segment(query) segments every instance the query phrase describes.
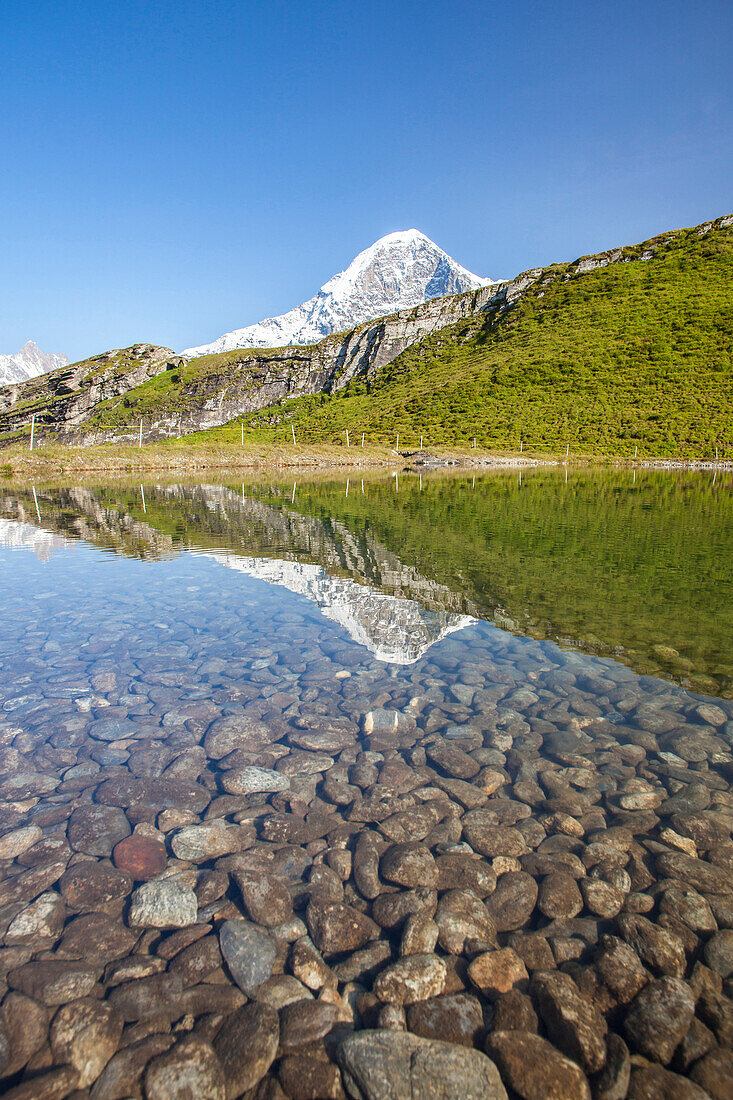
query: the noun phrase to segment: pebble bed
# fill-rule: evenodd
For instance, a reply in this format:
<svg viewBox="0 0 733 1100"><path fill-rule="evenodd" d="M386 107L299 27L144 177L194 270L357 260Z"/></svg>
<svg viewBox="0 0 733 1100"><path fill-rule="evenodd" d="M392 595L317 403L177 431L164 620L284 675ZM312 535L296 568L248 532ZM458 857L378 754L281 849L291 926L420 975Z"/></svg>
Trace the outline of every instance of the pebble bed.
<svg viewBox="0 0 733 1100"><path fill-rule="evenodd" d="M379 662L303 599L186 556L150 567L85 550L61 553L58 566L15 569L7 554L0 675L0 1092L10 1100L143 1098L147 1100L501 1098L730 1100L733 1089L733 707L621 666L475 624L440 642L415 664L396 668Z"/></svg>

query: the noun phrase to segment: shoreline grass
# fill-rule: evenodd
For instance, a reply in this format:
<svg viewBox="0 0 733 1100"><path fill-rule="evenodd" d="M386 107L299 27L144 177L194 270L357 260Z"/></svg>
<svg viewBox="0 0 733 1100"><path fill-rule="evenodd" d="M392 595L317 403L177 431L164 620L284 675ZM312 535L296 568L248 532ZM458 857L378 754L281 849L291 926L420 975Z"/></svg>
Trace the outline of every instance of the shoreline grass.
<svg viewBox="0 0 733 1100"><path fill-rule="evenodd" d="M473 471L506 468L528 469L549 466L708 470L733 471L733 461L684 458L672 455L660 458L641 457L636 460L605 455L567 455L563 452L524 450L484 450L469 448L434 447L423 451L403 449L399 452L388 446L347 447L333 444L297 445L246 442L244 446L187 444L183 441L137 446L111 444L81 447L42 444L31 452L27 447L13 446L0 451L0 480L25 479L35 477L87 477L97 475L131 476L150 473L195 475L208 471L226 474L236 471L272 473L288 470L316 473L322 471L393 471L421 467L424 471L457 469Z"/></svg>

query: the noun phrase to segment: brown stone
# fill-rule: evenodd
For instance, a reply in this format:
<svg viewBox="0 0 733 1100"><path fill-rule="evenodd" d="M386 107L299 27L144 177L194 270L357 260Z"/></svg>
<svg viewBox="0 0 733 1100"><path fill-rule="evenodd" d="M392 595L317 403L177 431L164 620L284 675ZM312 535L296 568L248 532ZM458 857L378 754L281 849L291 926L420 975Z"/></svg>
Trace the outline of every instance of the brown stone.
<svg viewBox="0 0 733 1100"><path fill-rule="evenodd" d="M286 887L272 876L250 872L241 872L235 871L232 876L239 887L247 914L254 922L265 927L274 927L283 923L293 916L293 906L290 894Z"/></svg>
<svg viewBox="0 0 733 1100"><path fill-rule="evenodd" d="M657 926L645 917L626 914L621 914L618 919L618 926L622 936L634 949L643 961L659 973L679 977L684 973L686 965L686 957L683 943L677 935Z"/></svg>
<svg viewBox="0 0 733 1100"><path fill-rule="evenodd" d="M428 848L417 842L391 845L382 857L380 867L381 875L386 881L410 888L417 887L433 888L437 885L438 873L433 856Z"/></svg>
<svg viewBox="0 0 733 1100"><path fill-rule="evenodd" d="M494 1030L487 1036L485 1051L498 1067L503 1079L522 1100L590 1100L591 1094L587 1079L578 1065L564 1056L547 1041L529 1032Z"/></svg>
<svg viewBox="0 0 733 1100"><path fill-rule="evenodd" d="M5 997L0 1008L0 1026L7 1042L8 1058L0 1074L11 1076L24 1067L28 1062L42 1047L47 1040L49 1016L48 1010L38 1001L18 992L11 991Z"/></svg>
<svg viewBox="0 0 733 1100"><path fill-rule="evenodd" d="M86 996L90 993L101 970L97 970L82 962L64 961L53 959L46 959L28 963L8 973L8 983L11 988L47 1005L60 1005Z"/></svg>
<svg viewBox="0 0 733 1100"><path fill-rule="evenodd" d="M469 890L449 890L441 896L435 915L435 921L439 930L439 944L449 954L460 954L467 948L474 950L484 950L496 944L496 929L494 919L486 904Z"/></svg>
<svg viewBox="0 0 733 1100"><path fill-rule="evenodd" d="M373 992L383 1002L404 1006L435 997L442 993L445 985L446 971L445 963L437 955L410 955L383 969L374 981Z"/></svg>
<svg viewBox="0 0 733 1100"><path fill-rule="evenodd" d="M512 948L504 948L479 955L469 964L468 975L475 986L491 999L508 992L516 986L528 981L528 972L523 962Z"/></svg>
<svg viewBox="0 0 733 1100"><path fill-rule="evenodd" d="M529 875L524 872L507 872L499 877L496 889L487 900L487 905L494 917L497 931L502 932L514 931L525 926L528 922L536 905L538 894L537 882Z"/></svg>
<svg viewBox="0 0 733 1100"><path fill-rule="evenodd" d="M691 1079L708 1093L713 1100L729 1100L733 1093L733 1053L729 1050L717 1049L709 1053L695 1064L690 1073Z"/></svg>
<svg viewBox="0 0 733 1100"><path fill-rule="evenodd" d="M695 1009L695 1001L690 986L677 978L665 977L650 982L642 989L629 1007L624 1024L627 1039L631 1046L648 1058L666 1065L670 1062L676 1047L684 1037L691 1024Z"/></svg>
<svg viewBox="0 0 733 1100"><path fill-rule="evenodd" d="M93 1084L117 1049L123 1026L122 1018L111 1005L103 1001L88 998L74 1001L61 1007L53 1019L50 1034L51 1047L56 1063L72 1065L79 1073L78 1087L85 1088Z"/></svg>
<svg viewBox="0 0 733 1100"><path fill-rule="evenodd" d="M536 1000L550 1037L562 1051L581 1065L588 1074L600 1070L605 1061L605 1047L606 1021L596 1007L582 995L569 975L555 971L548 973L535 975L532 980L531 991Z"/></svg>
<svg viewBox="0 0 733 1100"><path fill-rule="evenodd" d="M539 1027L539 1022L530 997L515 988L500 996L495 1000L492 1024L493 1029L500 1031L518 1030L537 1034Z"/></svg>
<svg viewBox="0 0 733 1100"><path fill-rule="evenodd" d="M288 1053L324 1038L332 1029L337 1022L338 1012L336 1005L324 1001L300 1000L284 1007L280 1014L280 1053Z"/></svg>
<svg viewBox="0 0 733 1100"><path fill-rule="evenodd" d="M545 877L540 884L537 906L544 915L550 919L575 917L583 909L583 899L574 877L566 872L555 872Z"/></svg>
<svg viewBox="0 0 733 1100"><path fill-rule="evenodd" d="M627 1100L710 1100L709 1094L694 1082L657 1065L648 1065L644 1066L632 1066Z"/></svg>
<svg viewBox="0 0 733 1100"><path fill-rule="evenodd" d="M481 1006L477 998L468 994L455 994L436 997L409 1005L407 1009L407 1026L412 1033L425 1038L445 1041L471 1047L476 1045L484 1031L484 1024Z"/></svg>
<svg viewBox="0 0 733 1100"><path fill-rule="evenodd" d="M183 1040L169 1051L154 1058L147 1067L145 1074L145 1100L225 1100L226 1095L224 1073L219 1059L209 1044L194 1036Z"/></svg>
<svg viewBox="0 0 733 1100"><path fill-rule="evenodd" d="M103 911L118 912L122 900L132 890L132 880L129 875L107 863L92 861L85 861L69 868L62 876L59 884L62 895L67 905L78 912Z"/></svg>
<svg viewBox="0 0 733 1100"><path fill-rule="evenodd" d="M277 1012L269 1006L261 1004L251 1004L243 1006L226 1018L214 1041L214 1048L223 1068L226 1082L226 1093L228 1100L240 1096L256 1085L265 1076L276 1055L279 1037L279 1024Z"/></svg>
<svg viewBox="0 0 733 1100"><path fill-rule="evenodd" d="M345 1094L342 1086L341 1075L337 1066L324 1059L295 1054L283 1058L279 1064L278 1077L285 1095L293 1100L345 1100Z"/></svg>
<svg viewBox="0 0 733 1100"><path fill-rule="evenodd" d="M133 834L116 844L112 853L112 858L115 866L126 872L136 881L146 881L158 875L167 866L167 857L165 847L161 842L144 836Z"/></svg>

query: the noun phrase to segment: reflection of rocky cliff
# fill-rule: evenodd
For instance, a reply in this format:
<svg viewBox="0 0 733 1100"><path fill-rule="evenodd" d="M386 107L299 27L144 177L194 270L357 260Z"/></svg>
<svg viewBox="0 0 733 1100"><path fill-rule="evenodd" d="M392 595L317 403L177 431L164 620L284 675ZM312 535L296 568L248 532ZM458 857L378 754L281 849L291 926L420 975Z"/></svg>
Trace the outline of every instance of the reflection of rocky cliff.
<svg viewBox="0 0 733 1100"><path fill-rule="evenodd" d="M332 576L323 567L299 562L243 557L232 553L210 552L207 556L227 567L264 581L284 587L315 602L324 616L344 627L355 641L369 649L378 659L389 663L412 664L422 657L433 644L474 621L471 617L426 609L414 601L396 597L351 580Z"/></svg>
<svg viewBox="0 0 733 1100"><path fill-rule="evenodd" d="M460 597L402 564L399 558L371 537L354 535L344 524L310 517L240 496L221 486L148 488L146 505L142 490L119 490L116 502L102 498L116 493L115 489L101 493L86 489L61 490L39 495L42 528L27 521L37 519L34 498L26 493L0 496L0 514L14 519L0 519L0 544L46 552L82 540L121 553L149 559L168 557L177 550L202 551L219 564L292 591L313 601L326 617L344 627L356 642L368 648L379 660L403 664L415 663L434 643L474 621L463 612ZM162 504L165 518L187 521L185 531L177 537L160 530Z"/></svg>

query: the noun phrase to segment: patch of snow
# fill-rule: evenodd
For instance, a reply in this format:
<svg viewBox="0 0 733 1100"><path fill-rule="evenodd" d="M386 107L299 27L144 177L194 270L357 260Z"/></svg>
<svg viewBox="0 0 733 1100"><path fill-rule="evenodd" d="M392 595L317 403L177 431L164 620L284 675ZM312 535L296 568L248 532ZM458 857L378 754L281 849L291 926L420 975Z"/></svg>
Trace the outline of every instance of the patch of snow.
<svg viewBox="0 0 733 1100"><path fill-rule="evenodd" d="M28 341L20 351L14 354L0 354L0 386L9 385L25 381L69 364L69 359L63 354L43 353L33 341Z"/></svg>
<svg viewBox="0 0 733 1100"><path fill-rule="evenodd" d="M388 234L357 255L347 269L333 276L313 298L284 314L225 334L211 343L187 349L183 354L190 356L219 353L245 347L278 347L315 344L332 333L345 331L367 321L418 305L433 298L475 289L492 284L494 280L477 276L461 266L427 237L415 229Z"/></svg>

